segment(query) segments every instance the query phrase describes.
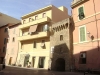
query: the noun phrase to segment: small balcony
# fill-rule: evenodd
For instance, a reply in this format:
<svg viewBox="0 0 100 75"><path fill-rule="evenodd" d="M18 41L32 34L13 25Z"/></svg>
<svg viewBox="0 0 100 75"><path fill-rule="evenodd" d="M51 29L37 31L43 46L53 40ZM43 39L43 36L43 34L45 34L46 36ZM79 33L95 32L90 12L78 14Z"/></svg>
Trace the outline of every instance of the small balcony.
<svg viewBox="0 0 100 75"><path fill-rule="evenodd" d="M39 32L35 34L32 35L30 34L22 36L19 36L18 39L19 41L23 41L28 40L41 38L45 37L49 37L50 36L49 31L44 31L46 32Z"/></svg>
<svg viewBox="0 0 100 75"><path fill-rule="evenodd" d="M72 8L86 1L89 1L87 0L73 0L73 2L71 2L71 6Z"/></svg>
<svg viewBox="0 0 100 75"><path fill-rule="evenodd" d="M45 18L41 18L27 23L23 24L19 26L19 29L22 29L30 27L32 25L36 24L40 24L48 22L50 22L50 18L48 17L43 17Z"/></svg>

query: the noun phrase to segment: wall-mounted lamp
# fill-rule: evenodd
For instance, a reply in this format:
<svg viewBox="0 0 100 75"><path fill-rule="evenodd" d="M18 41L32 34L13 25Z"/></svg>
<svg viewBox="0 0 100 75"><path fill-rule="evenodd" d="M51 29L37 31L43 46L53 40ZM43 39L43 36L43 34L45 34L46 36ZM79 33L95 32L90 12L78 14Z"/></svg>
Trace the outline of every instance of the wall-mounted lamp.
<svg viewBox="0 0 100 75"><path fill-rule="evenodd" d="M88 30L87 34L90 39L90 32Z"/></svg>
<svg viewBox="0 0 100 75"><path fill-rule="evenodd" d="M94 36L92 35L90 36L91 33L88 31L87 33L88 37L92 40L94 39Z"/></svg>

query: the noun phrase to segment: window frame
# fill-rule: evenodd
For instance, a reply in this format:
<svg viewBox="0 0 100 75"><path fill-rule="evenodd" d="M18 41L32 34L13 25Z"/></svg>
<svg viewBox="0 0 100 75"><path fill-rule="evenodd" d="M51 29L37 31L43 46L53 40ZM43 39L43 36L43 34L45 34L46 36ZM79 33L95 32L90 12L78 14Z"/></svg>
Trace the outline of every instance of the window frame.
<svg viewBox="0 0 100 75"><path fill-rule="evenodd" d="M32 20L31 16L29 19L29 22L33 21Z"/></svg>
<svg viewBox="0 0 100 75"><path fill-rule="evenodd" d="M4 45L3 50L2 52L5 53L6 49Z"/></svg>
<svg viewBox="0 0 100 75"><path fill-rule="evenodd" d="M36 21L38 19L38 15L36 15L35 18Z"/></svg>
<svg viewBox="0 0 100 75"><path fill-rule="evenodd" d="M26 22L25 18L23 21L23 24L27 23Z"/></svg>
<svg viewBox="0 0 100 75"><path fill-rule="evenodd" d="M4 42L5 45L7 43L7 39L5 37Z"/></svg>
<svg viewBox="0 0 100 75"><path fill-rule="evenodd" d="M87 52L85 51L83 52L80 52L79 59L79 64L86 64L87 62ZM84 53L85 53L85 58L84 58L80 56ZM86 60L85 61L85 62L82 61Z"/></svg>
<svg viewBox="0 0 100 75"><path fill-rule="evenodd" d="M34 41L33 44L33 48L36 48L37 46L36 41Z"/></svg>
<svg viewBox="0 0 100 75"><path fill-rule="evenodd" d="M60 41L63 41L63 35L60 35Z"/></svg>
<svg viewBox="0 0 100 75"><path fill-rule="evenodd" d="M79 27L79 41L80 43L88 41L87 40L86 30L86 26L84 25L80 26ZM80 32L80 28L83 27L84 27L85 31L85 41L81 41Z"/></svg>
<svg viewBox="0 0 100 75"><path fill-rule="evenodd" d="M82 7L83 7L84 15L85 15L85 14L84 5L82 5L77 8L78 18L79 21L85 19L85 16L84 17L83 19L79 19L79 8Z"/></svg>
<svg viewBox="0 0 100 75"><path fill-rule="evenodd" d="M42 14L42 18L45 18L46 17L46 13L44 13ZM45 14L45 16L43 15Z"/></svg>
<svg viewBox="0 0 100 75"><path fill-rule="evenodd" d="M13 37L12 40L12 42L15 42L15 37Z"/></svg>
<svg viewBox="0 0 100 75"><path fill-rule="evenodd" d="M4 32L8 32L8 28L6 27L4 31Z"/></svg>

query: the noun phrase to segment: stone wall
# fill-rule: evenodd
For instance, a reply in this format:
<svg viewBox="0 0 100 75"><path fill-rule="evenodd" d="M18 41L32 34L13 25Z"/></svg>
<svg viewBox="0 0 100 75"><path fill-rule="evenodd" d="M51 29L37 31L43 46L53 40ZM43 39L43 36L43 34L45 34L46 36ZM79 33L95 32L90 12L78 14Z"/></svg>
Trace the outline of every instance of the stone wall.
<svg viewBox="0 0 100 75"><path fill-rule="evenodd" d="M57 64L56 60L60 58L63 58L65 61L65 69L66 71L70 70L72 60L71 62L71 60L72 52L70 48L71 47L70 44L71 46L70 41L70 18L68 18L52 25L52 32L53 30L51 37L50 35L50 40L51 52L52 50L51 55L51 59L52 63L51 64L51 68L52 70L56 70L57 69L56 64ZM60 35L63 35L63 40L60 40ZM53 46L53 51L52 49Z"/></svg>

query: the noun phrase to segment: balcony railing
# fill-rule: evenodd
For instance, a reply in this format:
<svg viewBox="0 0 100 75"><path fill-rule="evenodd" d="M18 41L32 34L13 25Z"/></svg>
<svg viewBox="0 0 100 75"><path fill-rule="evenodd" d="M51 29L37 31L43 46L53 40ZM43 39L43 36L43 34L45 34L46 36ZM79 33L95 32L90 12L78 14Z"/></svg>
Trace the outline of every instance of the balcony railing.
<svg viewBox="0 0 100 75"><path fill-rule="evenodd" d="M35 34L31 35L33 34L23 35L25 36L19 36L18 39L19 41L23 41L28 40L41 38L45 37L49 37L50 35L49 36L49 31L44 31L46 32L39 32Z"/></svg>
<svg viewBox="0 0 100 75"><path fill-rule="evenodd" d="M19 26L19 29L22 29L30 27L32 25L37 24L41 24L46 22L50 22L50 18L48 17L43 17L45 18L41 18L27 23L23 24Z"/></svg>

